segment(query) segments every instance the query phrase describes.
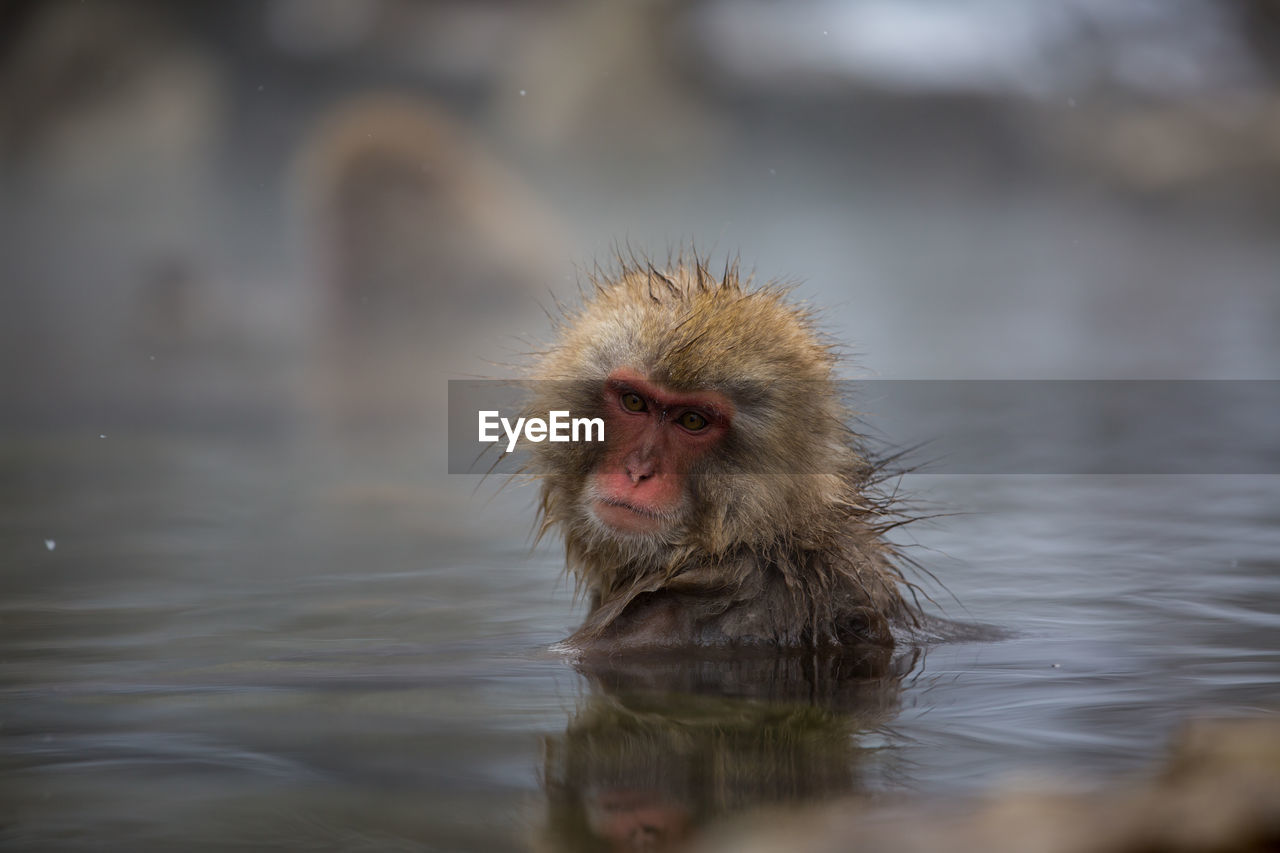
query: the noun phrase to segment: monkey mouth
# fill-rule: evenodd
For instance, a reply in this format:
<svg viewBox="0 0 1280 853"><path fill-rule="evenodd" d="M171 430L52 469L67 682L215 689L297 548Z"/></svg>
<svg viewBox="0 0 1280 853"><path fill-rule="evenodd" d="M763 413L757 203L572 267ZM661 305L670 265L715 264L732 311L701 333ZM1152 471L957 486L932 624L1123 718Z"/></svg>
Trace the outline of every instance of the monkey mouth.
<svg viewBox="0 0 1280 853"><path fill-rule="evenodd" d="M613 531L613 535L624 534L653 534L664 530L670 526L674 520L671 514L636 505L618 498L595 495L592 502L592 514L598 523Z"/></svg>
<svg viewBox="0 0 1280 853"><path fill-rule="evenodd" d="M623 509L643 517L659 521L668 521L667 516L655 511L636 506L616 498L611 498L597 497L596 502L601 505Z"/></svg>

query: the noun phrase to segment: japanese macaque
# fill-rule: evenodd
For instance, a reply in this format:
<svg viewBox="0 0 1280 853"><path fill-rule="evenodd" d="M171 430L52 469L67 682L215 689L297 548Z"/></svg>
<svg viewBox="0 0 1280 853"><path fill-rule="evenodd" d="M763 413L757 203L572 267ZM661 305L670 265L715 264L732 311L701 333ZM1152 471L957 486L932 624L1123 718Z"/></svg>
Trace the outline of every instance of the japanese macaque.
<svg viewBox="0 0 1280 853"><path fill-rule="evenodd" d="M312 262L329 291L327 310L332 332L373 346L440 346L440 338L456 339L503 312L548 275L560 236L555 220L518 176L489 154L464 124L419 99L373 93L333 107L316 126L298 159L297 178Z"/></svg>
<svg viewBox="0 0 1280 853"><path fill-rule="evenodd" d="M810 311L789 301L786 288L776 285L754 286L731 265L718 277L697 257L677 259L668 269L626 260L616 274L593 276L594 290L559 323L559 340L537 364L532 407L544 413L557 409L605 420L605 442L535 443L529 469L541 482L539 535L555 531L564 537L568 566L588 598L590 613L567 644L581 651L700 646L758 646L780 648L835 648L861 644L892 647L896 634L922 628L925 621L898 566L902 559L882 533L902 521L876 489L884 474L865 452L834 385L835 353L814 328Z"/></svg>
<svg viewBox="0 0 1280 853"><path fill-rule="evenodd" d="M466 124L421 99L373 93L339 103L326 111L302 146L295 168L295 193L316 300L315 377L307 388L317 409L338 414L346 427L392 426L416 430L419 441L425 424L442 423L443 400L433 395L453 373L480 370L489 364L473 348L479 332L512 337L537 314L536 288L564 272L557 261L565 254L556 219L521 178L485 149Z"/></svg>

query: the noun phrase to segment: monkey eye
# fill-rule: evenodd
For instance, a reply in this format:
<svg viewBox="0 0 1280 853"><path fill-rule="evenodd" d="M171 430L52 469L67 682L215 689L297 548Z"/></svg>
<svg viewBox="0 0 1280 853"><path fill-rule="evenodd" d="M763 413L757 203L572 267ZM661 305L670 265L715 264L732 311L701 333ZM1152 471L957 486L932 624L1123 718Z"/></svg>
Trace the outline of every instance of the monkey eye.
<svg viewBox="0 0 1280 853"><path fill-rule="evenodd" d="M680 426L690 431L699 431L708 426L709 422L707 418L701 414L695 411L686 411L677 420Z"/></svg>
<svg viewBox="0 0 1280 853"><path fill-rule="evenodd" d="M646 410L646 405L643 399L637 394L633 392L625 392L620 395L621 406L628 411L635 412L641 412Z"/></svg>

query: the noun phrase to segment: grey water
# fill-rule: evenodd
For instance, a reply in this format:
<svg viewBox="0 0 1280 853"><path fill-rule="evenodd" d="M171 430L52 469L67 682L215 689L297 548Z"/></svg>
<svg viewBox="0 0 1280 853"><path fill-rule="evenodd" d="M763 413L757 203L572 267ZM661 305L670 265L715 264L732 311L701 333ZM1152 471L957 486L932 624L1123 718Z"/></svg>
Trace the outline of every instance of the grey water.
<svg viewBox="0 0 1280 853"><path fill-rule="evenodd" d="M705 661L582 672L552 649L581 616L554 543L530 549L529 490L435 475L439 462L410 441L371 443L264 430L253 437L213 430L144 437L63 434L6 441L0 463L0 547L6 558L6 593L0 607L1 839L12 849L583 849L643 832L673 842L720 818L765 805L894 792L958 795L1014 779L1086 785L1142 770L1188 716L1274 712L1280 703L1280 477L1265 475L907 475L900 486L917 504L953 513L910 528L902 543L944 585L918 578L946 616L1004 628L1003 639L928 646L884 666ZM394 476L381 466L401 455Z"/></svg>

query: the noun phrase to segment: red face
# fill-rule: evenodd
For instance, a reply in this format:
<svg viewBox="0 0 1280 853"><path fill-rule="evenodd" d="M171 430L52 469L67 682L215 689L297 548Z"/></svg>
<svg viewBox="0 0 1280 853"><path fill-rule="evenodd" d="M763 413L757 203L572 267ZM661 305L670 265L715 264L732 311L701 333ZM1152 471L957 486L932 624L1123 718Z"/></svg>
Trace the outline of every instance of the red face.
<svg viewBox="0 0 1280 853"><path fill-rule="evenodd" d="M686 509L686 474L695 461L724 439L734 411L729 399L715 392L674 392L647 380L634 370L620 369L611 373L605 384L605 434L609 442L606 456L593 474L592 511L599 520L618 531L639 533L660 531L680 521Z"/></svg>

